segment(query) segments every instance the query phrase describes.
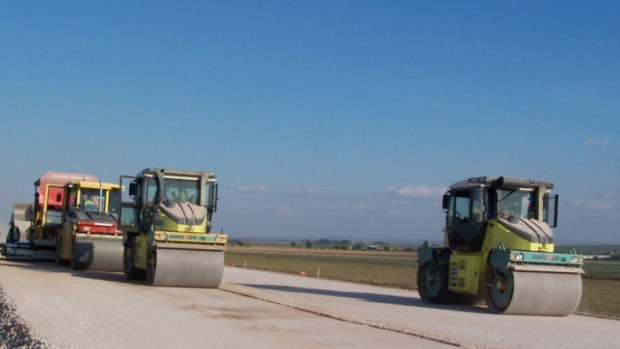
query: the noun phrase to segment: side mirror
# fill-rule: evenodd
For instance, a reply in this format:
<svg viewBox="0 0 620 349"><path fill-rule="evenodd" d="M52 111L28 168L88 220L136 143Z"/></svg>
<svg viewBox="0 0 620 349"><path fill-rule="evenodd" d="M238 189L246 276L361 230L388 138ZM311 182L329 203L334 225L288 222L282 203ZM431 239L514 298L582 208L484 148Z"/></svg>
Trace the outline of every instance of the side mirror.
<svg viewBox="0 0 620 349"><path fill-rule="evenodd" d="M208 210L212 212L216 212L217 210L218 192L218 183L215 183L210 193L210 197L208 199L209 201L207 206Z"/></svg>
<svg viewBox="0 0 620 349"><path fill-rule="evenodd" d="M133 198L135 197L137 190L137 186L135 181L129 184L129 196Z"/></svg>
<svg viewBox="0 0 620 349"><path fill-rule="evenodd" d="M442 203L442 207L444 211L447 211L449 207L450 197L450 195L448 194L444 194L443 196Z"/></svg>

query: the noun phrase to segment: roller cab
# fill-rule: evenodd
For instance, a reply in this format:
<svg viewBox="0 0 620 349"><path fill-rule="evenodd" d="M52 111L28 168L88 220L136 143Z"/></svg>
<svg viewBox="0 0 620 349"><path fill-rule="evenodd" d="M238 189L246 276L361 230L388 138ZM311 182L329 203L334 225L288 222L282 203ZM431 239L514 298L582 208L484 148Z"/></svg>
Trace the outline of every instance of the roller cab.
<svg viewBox="0 0 620 349"><path fill-rule="evenodd" d="M211 218L216 209L217 197L216 174L209 172L182 171L156 168L142 170L137 176L121 176L121 185L125 185L129 188L126 199L123 195L119 225L123 233L124 252L123 257L124 274L130 279L145 279L148 284L159 286L170 286L215 288L219 286L222 277L224 264L224 253L228 236L224 234L211 233Z"/></svg>
<svg viewBox="0 0 620 349"><path fill-rule="evenodd" d="M420 250L417 280L420 297L427 302L437 303L473 304L484 300L490 312L508 314L565 316L573 312L578 307L582 292L583 256L573 253L563 254L554 252L554 238L552 228L557 225L557 212L558 196L551 196L552 183L515 178L499 177L477 177L453 184L443 198L443 207L446 214L446 226L444 230L444 247L430 247L426 243Z"/></svg>

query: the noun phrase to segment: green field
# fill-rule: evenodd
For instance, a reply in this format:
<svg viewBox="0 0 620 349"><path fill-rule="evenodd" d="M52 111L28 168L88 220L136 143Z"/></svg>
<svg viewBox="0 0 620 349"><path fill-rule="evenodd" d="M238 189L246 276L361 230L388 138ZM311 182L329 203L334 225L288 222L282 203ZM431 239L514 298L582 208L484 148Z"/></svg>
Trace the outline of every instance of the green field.
<svg viewBox="0 0 620 349"><path fill-rule="evenodd" d="M259 247L255 248L241 247L232 247L226 252L225 259L226 265L246 268L298 274L304 274L309 277L314 277L401 288L416 290L417 253L366 251L312 250L287 248L283 247L275 248ZM586 274L583 280L583 294L581 303L577 311L579 313L609 318L620 319L620 262L587 261L584 267Z"/></svg>
<svg viewBox="0 0 620 349"><path fill-rule="evenodd" d="M234 265L240 267L297 274L303 273L307 276L346 281L411 289L415 288L415 275L417 268L417 254L413 253L396 253L366 252L334 251L281 249L239 249L229 249L226 253L225 261L226 265Z"/></svg>
<svg viewBox="0 0 620 349"><path fill-rule="evenodd" d="M587 273L583 277L587 279L592 279L611 280L620 281L620 261L605 261L587 260L584 265L584 269Z"/></svg>

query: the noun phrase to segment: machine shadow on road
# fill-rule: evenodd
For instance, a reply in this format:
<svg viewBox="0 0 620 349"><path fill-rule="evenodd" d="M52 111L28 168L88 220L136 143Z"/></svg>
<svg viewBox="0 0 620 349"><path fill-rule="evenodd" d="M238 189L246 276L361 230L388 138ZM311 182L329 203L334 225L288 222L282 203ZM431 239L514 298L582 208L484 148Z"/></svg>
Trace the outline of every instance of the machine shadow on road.
<svg viewBox="0 0 620 349"><path fill-rule="evenodd" d="M266 290L286 292L297 293L305 293L326 296L338 297L355 299L359 299L368 302L429 308L438 309L448 309L454 311L481 313L487 313L486 307L478 306L450 305L442 304L432 304L426 303L419 298L363 292L352 292L332 290L300 287L276 285L256 284L238 284L252 288L258 288Z"/></svg>
<svg viewBox="0 0 620 349"><path fill-rule="evenodd" d="M11 261L4 261L0 262L0 266L4 267L19 268L26 270L36 270L54 273L67 273L74 277L115 282L120 283L133 283L140 284L140 281L134 280L127 280L123 273L81 270L74 270L67 266L58 265L51 261L34 261L20 260L22 261L13 260Z"/></svg>
<svg viewBox="0 0 620 349"><path fill-rule="evenodd" d="M66 272L67 270L63 267L61 267L50 261L40 261L18 260L0 260L0 266L4 267L17 268L28 270L38 270L50 272Z"/></svg>
<svg viewBox="0 0 620 349"><path fill-rule="evenodd" d="M82 278L98 280L109 281L119 283L131 283L132 280L127 280L123 273L113 272L90 271L70 270L72 276Z"/></svg>

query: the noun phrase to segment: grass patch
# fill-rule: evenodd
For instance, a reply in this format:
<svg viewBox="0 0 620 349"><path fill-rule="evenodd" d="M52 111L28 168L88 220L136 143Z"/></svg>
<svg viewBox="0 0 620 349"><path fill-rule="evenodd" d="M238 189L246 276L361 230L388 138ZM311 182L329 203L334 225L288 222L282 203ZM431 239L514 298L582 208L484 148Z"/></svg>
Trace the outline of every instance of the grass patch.
<svg viewBox="0 0 620 349"><path fill-rule="evenodd" d="M613 280L620 281L620 262L616 261L600 261L586 260L584 266L583 270L587 273L583 277L586 279L592 279Z"/></svg>
<svg viewBox="0 0 620 349"><path fill-rule="evenodd" d="M412 253L407 257L386 257L379 254L369 256L364 254L354 253L349 254L327 253L303 253L235 251L228 250L225 256L225 264L255 269L306 275L310 277L318 277L326 279L339 280L360 283L412 289L415 287L415 278L417 267L417 255Z"/></svg>
<svg viewBox="0 0 620 349"><path fill-rule="evenodd" d="M582 300L576 312L620 320L620 280L609 280L583 279L583 293Z"/></svg>

